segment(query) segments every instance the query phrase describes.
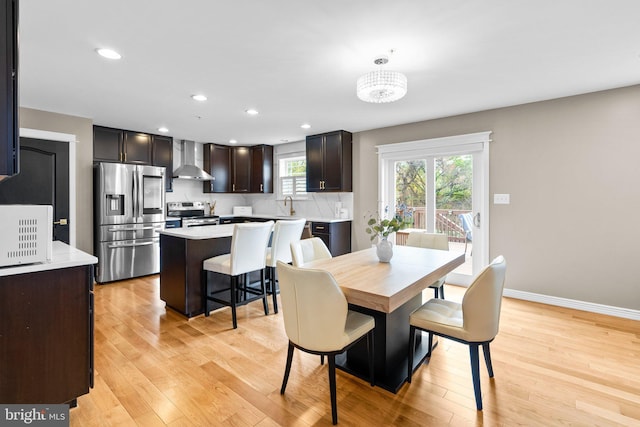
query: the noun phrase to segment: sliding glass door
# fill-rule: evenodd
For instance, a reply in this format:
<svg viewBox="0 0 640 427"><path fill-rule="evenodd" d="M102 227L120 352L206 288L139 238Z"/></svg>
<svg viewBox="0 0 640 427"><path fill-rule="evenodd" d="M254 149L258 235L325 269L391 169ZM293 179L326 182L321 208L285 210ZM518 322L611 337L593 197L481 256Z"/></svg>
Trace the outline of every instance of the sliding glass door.
<svg viewBox="0 0 640 427"><path fill-rule="evenodd" d="M396 235L396 244L405 244L408 233L413 229L425 230L431 233L442 233L448 236L450 250L466 254L466 262L448 276L448 282L464 285L470 283L472 276L487 264L488 250L486 239L489 231L483 223L487 219L488 150L484 141L475 144L459 143L449 140L442 144L442 139L378 146L380 157L380 212L387 217L395 215L405 222L407 228ZM484 139L488 142L488 132Z"/></svg>

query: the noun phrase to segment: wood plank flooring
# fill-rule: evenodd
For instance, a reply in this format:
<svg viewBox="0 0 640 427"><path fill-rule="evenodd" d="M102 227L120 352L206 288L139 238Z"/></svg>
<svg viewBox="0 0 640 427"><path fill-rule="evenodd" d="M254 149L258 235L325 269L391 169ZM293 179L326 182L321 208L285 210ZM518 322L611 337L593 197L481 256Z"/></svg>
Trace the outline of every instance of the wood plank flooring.
<svg viewBox="0 0 640 427"><path fill-rule="evenodd" d="M286 394L279 394L286 357L287 340L280 314L264 316L260 300L238 309L238 329L232 330L229 308L216 311L208 318L201 316L187 320L164 306L159 297L159 276L150 276L95 287L95 386L90 393L78 399L78 407L70 411L70 426L293 426L332 425L326 364L321 366L317 357L296 351ZM411 385L407 384L395 395L338 370L337 387L339 426L524 425L640 426L640 322L504 298L500 333L491 345L495 378L490 380L482 363L481 371L484 411L476 412L467 347L441 338L430 362L418 369ZM459 301L465 289L447 285L446 296Z"/></svg>

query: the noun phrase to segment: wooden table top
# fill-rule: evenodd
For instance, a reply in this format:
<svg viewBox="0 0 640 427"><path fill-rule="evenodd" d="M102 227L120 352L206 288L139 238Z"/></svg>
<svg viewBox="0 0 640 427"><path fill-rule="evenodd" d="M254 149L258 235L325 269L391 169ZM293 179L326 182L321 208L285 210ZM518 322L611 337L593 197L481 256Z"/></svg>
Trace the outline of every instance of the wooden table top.
<svg viewBox="0 0 640 427"><path fill-rule="evenodd" d="M465 262L465 254L446 251L405 246L393 246L393 257L389 263L383 263L378 260L375 247L339 256L334 258L315 261L305 264L305 268L314 268L329 271L333 276L345 294L347 301L351 304L369 308L381 312L390 313L415 296L434 282L452 271Z"/></svg>

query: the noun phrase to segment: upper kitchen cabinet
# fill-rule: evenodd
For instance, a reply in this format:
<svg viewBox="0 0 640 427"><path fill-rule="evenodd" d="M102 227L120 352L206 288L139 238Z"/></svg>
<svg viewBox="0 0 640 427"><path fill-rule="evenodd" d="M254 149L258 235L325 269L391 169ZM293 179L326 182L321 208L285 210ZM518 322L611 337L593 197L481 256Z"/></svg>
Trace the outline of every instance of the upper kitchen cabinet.
<svg viewBox="0 0 640 427"><path fill-rule="evenodd" d="M203 162L204 170L215 178L213 181L205 181L203 184L203 193L226 193L231 191L231 147L222 145L212 144L203 144Z"/></svg>
<svg viewBox="0 0 640 427"><path fill-rule="evenodd" d="M94 126L94 161L120 162L124 163L143 164L148 165L152 164L152 154L151 135L143 133L110 128L99 126Z"/></svg>
<svg viewBox="0 0 640 427"><path fill-rule="evenodd" d="M7 176L11 176L19 173L19 151L18 96L18 0L6 0L0 7L0 46L0 163L0 180Z"/></svg>
<svg viewBox="0 0 640 427"><path fill-rule="evenodd" d="M352 133L341 130L328 133L309 136L306 139L307 178L307 192L321 192L325 191L340 192L352 192Z"/></svg>
<svg viewBox="0 0 640 427"><path fill-rule="evenodd" d="M168 136L152 135L152 166L158 166L165 167L166 171L165 177L166 191L171 192L172 190L173 155L173 138Z"/></svg>
<svg viewBox="0 0 640 427"><path fill-rule="evenodd" d="M273 193L273 146L265 145L259 145L251 147L251 193Z"/></svg>
<svg viewBox="0 0 640 427"><path fill-rule="evenodd" d="M248 193L251 189L251 150L247 147L233 147L231 151L232 179L232 186L231 191L234 193Z"/></svg>

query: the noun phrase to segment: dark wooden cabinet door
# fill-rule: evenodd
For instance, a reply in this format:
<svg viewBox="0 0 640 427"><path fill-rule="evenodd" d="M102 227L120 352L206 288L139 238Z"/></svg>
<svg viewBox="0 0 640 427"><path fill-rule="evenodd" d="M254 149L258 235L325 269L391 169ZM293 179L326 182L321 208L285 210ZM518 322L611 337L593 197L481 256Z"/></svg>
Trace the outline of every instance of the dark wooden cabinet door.
<svg viewBox="0 0 640 427"><path fill-rule="evenodd" d="M251 193L273 193L273 147L268 145L259 145L251 147L251 171L250 175L251 179Z"/></svg>
<svg viewBox="0 0 640 427"><path fill-rule="evenodd" d="M343 162L342 153L342 132L333 132L324 135L323 181L322 190L329 191L342 191L342 166Z"/></svg>
<svg viewBox="0 0 640 427"><path fill-rule="evenodd" d="M306 142L306 174L307 192L316 192L321 191L321 183L323 180L323 156L323 143L324 137L321 135L314 135L316 136L307 137Z"/></svg>
<svg viewBox="0 0 640 427"><path fill-rule="evenodd" d="M18 0L9 0L2 3L0 7L0 20L3 24L0 28L0 97L0 136L0 175L11 176L19 172L19 135L18 112L19 105L18 98Z"/></svg>
<svg viewBox="0 0 640 427"><path fill-rule="evenodd" d="M151 137L149 134L127 131L123 132L123 154L124 156L123 161L127 163L151 165Z"/></svg>
<svg viewBox="0 0 640 427"><path fill-rule="evenodd" d="M212 181L205 181L203 184L203 193L226 193L231 191L231 147L213 144L204 144L203 155L204 170L216 179Z"/></svg>
<svg viewBox="0 0 640 427"><path fill-rule="evenodd" d="M89 265L0 277L0 340L2 347L0 354L0 402L20 404L60 404L69 402L88 392L93 382L93 308L92 291L93 277L92 272L93 266Z"/></svg>
<svg viewBox="0 0 640 427"><path fill-rule="evenodd" d="M165 136L153 135L152 138L152 165L157 166L165 167L166 171L165 177L166 179L166 191L171 192L172 188L173 160L173 138Z"/></svg>
<svg viewBox="0 0 640 427"><path fill-rule="evenodd" d="M93 153L94 161L121 162L122 158L123 131L122 130L98 126L94 126L93 131Z"/></svg>
<svg viewBox="0 0 640 427"><path fill-rule="evenodd" d="M244 193L250 191L251 159L251 150L247 147L233 147L231 156L232 160L232 192L237 193L241 192Z"/></svg>

